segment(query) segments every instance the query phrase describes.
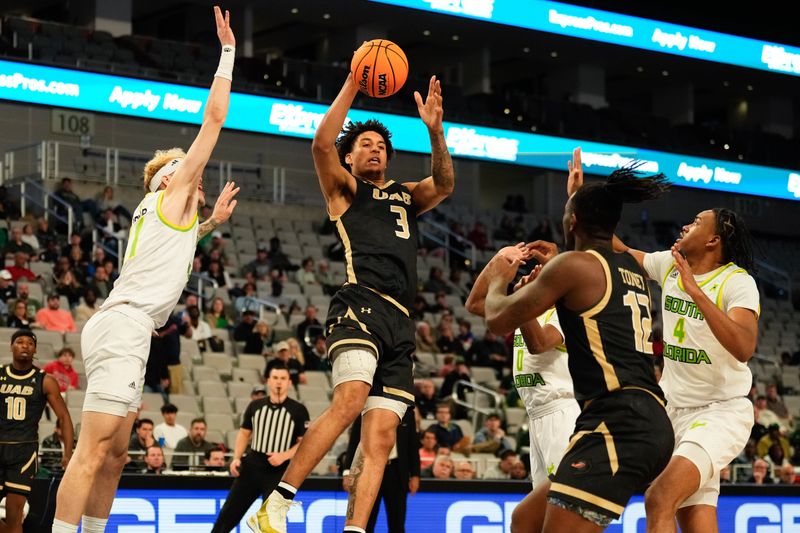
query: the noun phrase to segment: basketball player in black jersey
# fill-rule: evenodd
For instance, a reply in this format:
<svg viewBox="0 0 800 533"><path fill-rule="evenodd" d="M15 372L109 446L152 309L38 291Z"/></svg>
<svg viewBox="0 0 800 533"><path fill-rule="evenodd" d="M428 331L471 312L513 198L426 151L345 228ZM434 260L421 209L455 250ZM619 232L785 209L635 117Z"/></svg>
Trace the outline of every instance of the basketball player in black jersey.
<svg viewBox="0 0 800 533"><path fill-rule="evenodd" d="M74 438L72 422L57 381L33 364L37 343L35 335L31 330L21 329L13 333L11 341L12 363L8 365L0 365L0 498L6 496L6 517L4 522L0 521L0 533L22 533L23 508L32 491L32 481L38 469L38 450L39 444L38 425L46 404L50 406L58 418L64 439L64 447L61 465L65 468L71 457Z"/></svg>
<svg viewBox="0 0 800 533"><path fill-rule="evenodd" d="M396 429L408 406L413 404L412 354L415 350L414 325L408 314L417 291L416 264L418 238L416 217L434 207L453 192L454 171L444 137L441 86L435 76L431 78L426 99L414 92L420 117L427 128L431 144L432 175L418 182L396 183L385 176L387 164L393 153L390 132L378 121L349 123L339 134L358 89L352 75L348 75L343 87L318 127L312 146L314 162L330 218L334 221L345 250L347 281L332 299L326 323L328 353L333 366L334 395L331 405L309 428L281 482L258 513L261 531L285 533L286 513L297 489L342 432L363 411L361 445L353 461L350 474L354 479L346 516L345 531L364 532L396 434Z"/></svg>
<svg viewBox="0 0 800 533"><path fill-rule="evenodd" d="M550 482L540 485L526 500L527 521L512 520L512 532L599 532L621 514L631 495L654 479L669 462L674 438L654 372L650 340L650 298L643 271L631 256L613 251L611 241L624 204L659 197L666 188L663 174L641 179L629 168L613 172L606 182L585 185L567 200L563 222L568 252L543 258L547 261L538 278L508 296L505 291L522 261L499 254L485 267L491 282L485 303L487 323L495 333L504 333L532 320L555 304L569 353L569 369L582 410L564 456Z"/></svg>

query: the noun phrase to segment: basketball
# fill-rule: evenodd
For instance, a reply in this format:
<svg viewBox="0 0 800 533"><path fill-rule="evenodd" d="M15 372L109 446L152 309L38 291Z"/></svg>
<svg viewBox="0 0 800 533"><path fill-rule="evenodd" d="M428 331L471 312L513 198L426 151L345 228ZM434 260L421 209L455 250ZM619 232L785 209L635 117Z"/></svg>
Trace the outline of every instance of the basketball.
<svg viewBox="0 0 800 533"><path fill-rule="evenodd" d="M405 54L399 46L389 40L375 39L363 44L354 54L351 64L351 69L360 92L376 98L384 98L395 94L405 83L408 73L408 62Z"/></svg>

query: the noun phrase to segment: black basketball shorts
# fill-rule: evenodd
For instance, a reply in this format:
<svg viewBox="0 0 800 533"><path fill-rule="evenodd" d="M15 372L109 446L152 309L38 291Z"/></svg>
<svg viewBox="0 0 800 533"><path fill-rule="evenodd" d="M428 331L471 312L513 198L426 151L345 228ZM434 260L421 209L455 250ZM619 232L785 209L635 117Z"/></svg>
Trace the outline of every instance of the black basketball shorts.
<svg viewBox="0 0 800 533"><path fill-rule="evenodd" d="M22 443L0 444L0 492L13 493L27 496L31 495L33 480L38 470L38 443L33 442L29 443Z"/></svg>

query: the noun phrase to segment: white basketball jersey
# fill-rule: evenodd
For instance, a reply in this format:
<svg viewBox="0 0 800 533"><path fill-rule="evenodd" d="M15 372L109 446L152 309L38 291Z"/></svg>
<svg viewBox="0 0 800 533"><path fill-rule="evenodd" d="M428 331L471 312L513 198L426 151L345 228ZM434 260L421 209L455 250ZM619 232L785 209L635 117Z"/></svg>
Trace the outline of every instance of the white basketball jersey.
<svg viewBox="0 0 800 533"><path fill-rule="evenodd" d="M141 310L153 319L156 328L163 326L176 304L187 282L196 248L198 227L196 214L189 226L179 227L167 220L161 212L161 202L165 191L148 193L134 212L123 265L119 277L101 309L106 309L117 304L126 303Z"/></svg>
<svg viewBox="0 0 800 533"><path fill-rule="evenodd" d="M696 407L747 395L752 385L752 375L746 363L740 362L724 348L711 331L698 307L686 293L670 251L645 254L644 267L650 278L659 281L662 287L663 334L665 367L660 384L670 405L677 407ZM760 312L758 291L754 279L743 269L730 263L706 274L695 276L696 281L706 295L725 313L736 306Z"/></svg>
<svg viewBox="0 0 800 533"><path fill-rule="evenodd" d="M514 340L514 354L513 375L516 388L527 409L530 418L536 418L546 414L546 406L556 400L563 399L574 399L574 389L568 366L568 358L566 347L562 344L555 348L539 354L531 354L528 350L520 329L516 329ZM537 319L542 327L549 325L557 329L563 339L563 335L555 308L551 308Z"/></svg>

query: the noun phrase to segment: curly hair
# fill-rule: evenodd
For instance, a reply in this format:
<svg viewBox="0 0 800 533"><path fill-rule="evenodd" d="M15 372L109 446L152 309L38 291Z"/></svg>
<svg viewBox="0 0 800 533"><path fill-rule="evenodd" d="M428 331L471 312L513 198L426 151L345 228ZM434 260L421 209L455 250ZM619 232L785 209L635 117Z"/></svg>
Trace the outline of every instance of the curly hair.
<svg viewBox="0 0 800 533"><path fill-rule="evenodd" d="M345 158L348 153L352 152L354 144L359 135L368 131L372 131L377 133L382 136L386 144L387 160L389 160L393 157L395 152L391 140L392 134L384 124L374 119L370 119L364 122L353 121L345 125L336 141L336 145L341 165L349 170L351 166L346 163Z"/></svg>
<svg viewBox="0 0 800 533"><path fill-rule="evenodd" d="M743 218L734 211L724 208L712 208L715 218L715 233L721 237L723 262L733 262L738 266L753 274L757 270L754 258L753 241Z"/></svg>
<svg viewBox="0 0 800 533"><path fill-rule="evenodd" d="M144 184L143 183L145 191L149 192L149 186L152 179L155 175L166 163L175 158L185 158L186 154L182 148L176 147L165 150L157 150L155 153L153 158L145 164L143 172Z"/></svg>

